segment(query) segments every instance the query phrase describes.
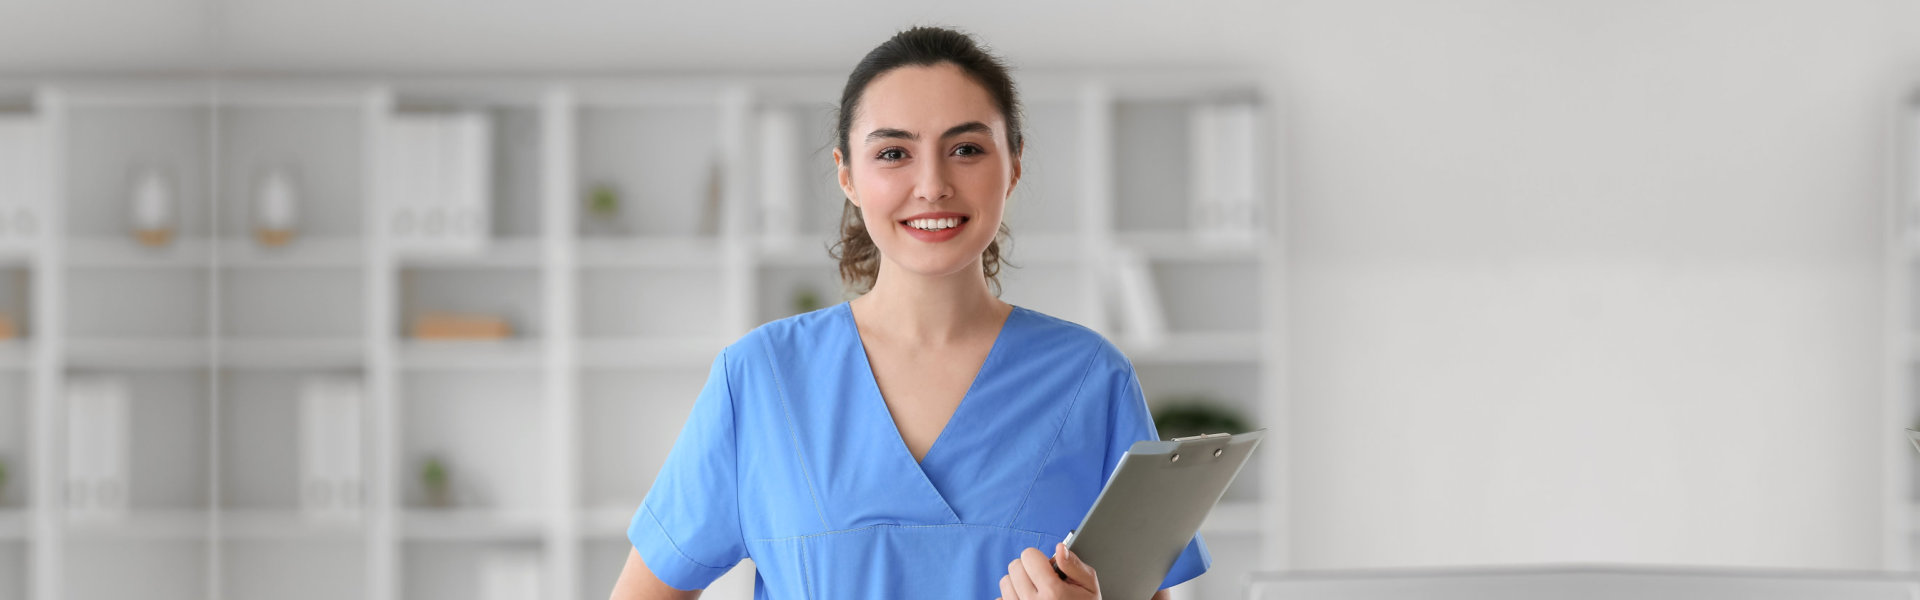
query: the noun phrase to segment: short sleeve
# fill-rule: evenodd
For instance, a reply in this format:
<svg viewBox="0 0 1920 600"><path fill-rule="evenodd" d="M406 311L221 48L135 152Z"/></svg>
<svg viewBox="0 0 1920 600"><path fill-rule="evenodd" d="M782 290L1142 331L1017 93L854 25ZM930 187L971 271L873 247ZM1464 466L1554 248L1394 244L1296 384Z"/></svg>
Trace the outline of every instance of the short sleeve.
<svg viewBox="0 0 1920 600"><path fill-rule="evenodd" d="M1130 367L1124 370L1125 384L1120 386L1116 409L1110 413L1113 420L1104 474L1109 478L1121 459L1136 441L1160 439L1151 417L1137 378ZM1200 576L1210 568L1211 556L1201 536L1197 533L1169 570L1159 589L1166 589Z"/></svg>
<svg viewBox="0 0 1920 600"><path fill-rule="evenodd" d="M651 488L630 522L627 537L647 566L663 583L680 590L703 589L747 556L739 519L734 405L723 351L713 364L707 382L695 401L690 415Z"/></svg>

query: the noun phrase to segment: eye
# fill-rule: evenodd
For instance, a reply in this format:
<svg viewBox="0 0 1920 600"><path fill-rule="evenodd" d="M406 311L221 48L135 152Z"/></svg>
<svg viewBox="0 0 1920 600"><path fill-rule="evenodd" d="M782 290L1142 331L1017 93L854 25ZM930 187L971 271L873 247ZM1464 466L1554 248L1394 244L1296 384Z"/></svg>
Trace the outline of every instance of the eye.
<svg viewBox="0 0 1920 600"><path fill-rule="evenodd" d="M984 149L974 144L961 144L953 150L953 154L957 156L977 156L985 153Z"/></svg>
<svg viewBox="0 0 1920 600"><path fill-rule="evenodd" d="M875 157L879 160L887 162L894 162L906 158L905 152L898 148L889 148L879 152Z"/></svg>

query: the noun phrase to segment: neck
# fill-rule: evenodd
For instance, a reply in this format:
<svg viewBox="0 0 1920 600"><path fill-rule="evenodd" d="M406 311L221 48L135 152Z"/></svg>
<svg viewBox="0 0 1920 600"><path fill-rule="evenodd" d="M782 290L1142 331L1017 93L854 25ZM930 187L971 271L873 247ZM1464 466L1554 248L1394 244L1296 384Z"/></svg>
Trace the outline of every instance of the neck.
<svg viewBox="0 0 1920 600"><path fill-rule="evenodd" d="M851 302L859 314L862 329L870 329L894 339L913 344L944 344L979 334L995 332L1011 306L992 295L979 262L949 275L932 277L916 274L894 266L883 258L873 289Z"/></svg>

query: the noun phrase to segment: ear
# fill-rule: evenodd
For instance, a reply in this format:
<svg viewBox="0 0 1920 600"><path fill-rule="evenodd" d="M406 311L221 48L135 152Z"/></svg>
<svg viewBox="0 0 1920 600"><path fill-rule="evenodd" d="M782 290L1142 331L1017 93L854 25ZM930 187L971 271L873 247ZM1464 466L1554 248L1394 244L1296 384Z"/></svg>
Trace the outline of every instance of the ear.
<svg viewBox="0 0 1920 600"><path fill-rule="evenodd" d="M835 148L831 153L836 167L838 183L843 192L844 199L858 207L858 203L854 201L855 193L851 179L850 167L839 149Z"/></svg>
<svg viewBox="0 0 1920 600"><path fill-rule="evenodd" d="M1022 176L1022 159L1024 148L1024 139L1018 148L1016 148L1011 161L1011 178L1008 189L1008 197L1010 198L1014 190L1017 186Z"/></svg>

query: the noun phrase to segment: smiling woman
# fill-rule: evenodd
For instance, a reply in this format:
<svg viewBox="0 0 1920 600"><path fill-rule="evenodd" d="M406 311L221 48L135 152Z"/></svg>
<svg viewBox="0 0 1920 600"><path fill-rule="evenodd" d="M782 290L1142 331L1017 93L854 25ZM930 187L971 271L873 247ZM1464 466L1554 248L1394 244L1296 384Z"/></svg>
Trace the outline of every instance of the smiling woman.
<svg viewBox="0 0 1920 600"><path fill-rule="evenodd" d="M843 304L765 324L721 352L673 450L628 528L633 549L613 593L616 599L690 598L745 557L755 560L757 598L1100 598L1097 572L1058 545L1090 507L1119 459L1135 441L1158 439L1131 364L1111 343L1085 327L1000 301L993 280L1000 267L1006 201L1020 180L1022 143L1017 96L1005 67L962 33L921 27L899 34L867 55L851 75L843 94L834 158L845 203L841 241L834 248L844 283L861 296ZM1209 568L1206 547L1196 536L1165 576L1162 589L1190 579Z"/></svg>
<svg viewBox="0 0 1920 600"><path fill-rule="evenodd" d="M880 270L880 251L870 233L851 181L854 135L862 136L862 151L879 149L871 158L892 167L908 157L904 149L878 143L884 140L918 142L918 134L890 125L862 133L854 132L855 117L862 116L875 123L873 114L862 114L863 100L869 96L888 97L870 88L884 75L904 74L913 81L894 81L892 88L912 90L911 84L932 82L950 84L941 90L960 94L977 109L985 99L991 112L986 117L999 128L983 120L953 124L935 142L949 142L962 135L973 136L969 144L954 147L955 153L976 159L989 148L997 149L994 167L1011 169L1009 192L1018 179L1019 158L1024 146L1023 122L1017 91L1006 66L963 34L945 29L919 28L894 37L870 53L850 75L839 106L834 156L848 201L843 207L841 238L833 249L843 278L856 293L870 290ZM992 233L980 257L984 276L997 291L1004 239L1010 230L997 219L992 227L973 227ZM935 101L959 102L957 98L934 96ZM868 110L886 110L894 105L883 103ZM929 77L928 70L940 70L939 77Z"/></svg>

